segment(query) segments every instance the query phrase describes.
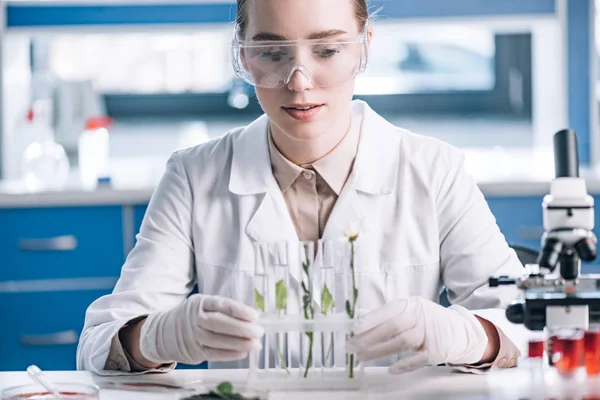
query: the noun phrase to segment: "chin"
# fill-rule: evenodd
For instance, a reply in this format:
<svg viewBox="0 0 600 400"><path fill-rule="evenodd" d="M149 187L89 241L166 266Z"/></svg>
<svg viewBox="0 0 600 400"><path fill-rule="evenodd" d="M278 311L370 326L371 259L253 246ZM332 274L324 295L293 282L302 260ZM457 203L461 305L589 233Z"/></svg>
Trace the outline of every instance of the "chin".
<svg viewBox="0 0 600 400"><path fill-rule="evenodd" d="M292 121L286 121L286 123L280 124L280 126L290 138L301 141L312 140L317 138L321 136L325 130L323 122L317 121L304 122Z"/></svg>

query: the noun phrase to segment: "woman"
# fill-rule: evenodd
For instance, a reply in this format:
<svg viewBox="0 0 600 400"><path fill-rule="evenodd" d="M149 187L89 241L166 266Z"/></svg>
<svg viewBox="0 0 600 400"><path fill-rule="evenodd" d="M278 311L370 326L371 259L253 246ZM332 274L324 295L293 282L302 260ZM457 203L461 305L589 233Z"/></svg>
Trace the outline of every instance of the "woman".
<svg viewBox="0 0 600 400"><path fill-rule="evenodd" d="M513 251L509 248L473 179L464 171L462 155L449 145L399 129L380 117L363 102L352 101L355 77L366 68L369 44L373 37L366 0L239 0L234 48L234 66L238 75L253 84L265 114L245 128L236 129L217 140L174 153L148 207L136 245L128 257L113 294L98 299L89 307L78 351L78 368L105 374L170 370L178 362L197 364L207 361L213 366L239 366L264 334L252 305L252 283L249 272L253 243L268 244L282 239L311 241L340 238L348 224L356 226L361 237L373 244L372 268L359 271L361 281L368 289L361 294L364 308L371 310L355 327L355 336L349 344L361 360L386 359L393 373L443 363L469 370L514 366L520 350L513 344L519 339L503 316L502 309L517 296L515 288L490 289L485 286L489 275L518 275L522 268ZM445 308L436 303L441 283L447 287L452 307ZM385 275L393 285L394 299L382 297L379 283ZM410 348L413 355L393 363L394 356ZM199 293L188 297L197 278Z"/></svg>

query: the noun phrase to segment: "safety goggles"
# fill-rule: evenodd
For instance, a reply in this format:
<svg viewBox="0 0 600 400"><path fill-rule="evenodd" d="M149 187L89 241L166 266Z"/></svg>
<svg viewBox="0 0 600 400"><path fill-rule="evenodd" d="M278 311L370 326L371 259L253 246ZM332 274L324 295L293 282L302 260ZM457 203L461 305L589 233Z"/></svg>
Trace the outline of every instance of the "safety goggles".
<svg viewBox="0 0 600 400"><path fill-rule="evenodd" d="M330 87L339 85L353 79L360 73L365 71L368 59L367 24L360 35L354 37L304 40L272 40L264 41L240 40L237 28L234 33L232 45L232 60L234 69L237 76L252 85L265 88L277 88L287 86L296 72L302 73L310 82L313 86L324 87Z"/></svg>

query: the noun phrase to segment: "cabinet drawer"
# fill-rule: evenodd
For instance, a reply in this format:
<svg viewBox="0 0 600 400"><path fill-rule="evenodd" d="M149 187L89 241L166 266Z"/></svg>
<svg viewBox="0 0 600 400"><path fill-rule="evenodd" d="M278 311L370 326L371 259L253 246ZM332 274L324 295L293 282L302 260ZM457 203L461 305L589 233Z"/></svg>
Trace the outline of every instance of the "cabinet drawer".
<svg viewBox="0 0 600 400"><path fill-rule="evenodd" d="M28 365L37 364L41 369L52 370L74 370L76 366L76 352L78 340L84 323L86 309L96 299L111 292L109 288L100 290L26 293L0 293L0 306L2 310L0 316L0 370L19 370L24 371Z"/></svg>
<svg viewBox="0 0 600 400"><path fill-rule="evenodd" d="M526 247L536 250L540 250L540 243L543 232L543 222L542 201L543 197L491 197L487 198L488 205L493 213L502 232L505 236L507 241L510 245L517 245Z"/></svg>
<svg viewBox="0 0 600 400"><path fill-rule="evenodd" d="M121 207L81 207L26 209L0 209L0 253L2 257L0 264L0 281L34 279L110 276L119 276L124 259L124 251Z"/></svg>

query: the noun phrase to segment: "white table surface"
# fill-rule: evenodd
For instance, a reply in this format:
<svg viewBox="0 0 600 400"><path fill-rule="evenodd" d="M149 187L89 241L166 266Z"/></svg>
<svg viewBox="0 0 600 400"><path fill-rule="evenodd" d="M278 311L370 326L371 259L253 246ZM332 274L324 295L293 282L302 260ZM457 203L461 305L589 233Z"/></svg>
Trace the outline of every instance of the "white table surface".
<svg viewBox="0 0 600 400"><path fill-rule="evenodd" d="M391 391L396 392L400 389L402 393L419 393L426 389L425 393L433 393L441 390L458 392L464 389L486 391L487 377L483 375L478 375L454 373L447 368L438 367L436 368L425 368L409 374L394 376L387 374L386 369L379 369L369 370L369 384L374 386L373 393L380 391L386 385L392 387ZM136 376L105 377L82 371L47 371L50 380L57 382L63 381L99 384L103 381L147 381L160 382L186 386L204 381L212 383L227 380L234 383L243 382L246 376L246 370L178 370L163 374L159 374ZM311 400L322 399L334 400L339 399L365 399L365 391L337 391L333 392L301 391L292 392L273 392L269 393L269 399L304 399L309 395ZM168 399L177 397L172 394L153 394L127 391L101 390L101 400L109 399L113 400L138 398L151 399ZM1 372L0 377L0 389L12 386L31 383L25 372Z"/></svg>
<svg viewBox="0 0 600 400"><path fill-rule="evenodd" d="M291 400L308 398L312 400L325 399L329 400L354 399L446 399L478 400L487 399L511 399L526 398L530 390L530 371L520 368L500 369L479 375L458 372L446 367L429 367L401 375L389 375L386 368L366 369L367 389L352 391L286 391L270 392L267 398ZM217 382L227 380L236 383L244 382L247 370L177 370L168 373L136 376L105 377L82 371L47 371L49 379L56 382L62 381L99 384L104 381L147 381L168 383L184 386L194 386L204 383L212 387ZM600 378L592 379L585 377L585 371L581 371L576 377L565 380L558 377L555 370L546 371L545 391L555 396L561 393L600 393ZM146 400L179 399L179 395L171 393L152 393L101 389L101 400L142 399ZM0 372L0 390L12 386L31 383L25 372ZM543 389L539 388L535 391L539 394Z"/></svg>

